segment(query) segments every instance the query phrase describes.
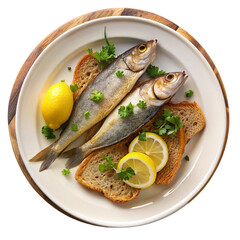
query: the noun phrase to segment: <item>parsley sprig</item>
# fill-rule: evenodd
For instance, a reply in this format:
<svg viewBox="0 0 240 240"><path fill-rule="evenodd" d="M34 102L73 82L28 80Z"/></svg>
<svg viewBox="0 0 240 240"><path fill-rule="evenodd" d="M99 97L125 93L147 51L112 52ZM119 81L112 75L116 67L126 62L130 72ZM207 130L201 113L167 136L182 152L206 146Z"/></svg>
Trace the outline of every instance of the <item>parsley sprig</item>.
<svg viewBox="0 0 240 240"><path fill-rule="evenodd" d="M106 26L104 29L104 37L106 44L106 46L102 46L102 49L99 50L99 52L93 52L93 50L88 48L87 51L96 59L100 62L100 66L102 69L106 67L108 65L115 59L116 59L115 52L115 48L114 44L110 44L107 38L106 33Z"/></svg>
<svg viewBox="0 0 240 240"><path fill-rule="evenodd" d="M138 140L141 141L147 141L146 137L146 133L145 130L141 130L139 133Z"/></svg>
<svg viewBox="0 0 240 240"><path fill-rule="evenodd" d="M170 136L170 137L174 136L179 129L184 125L182 124L184 123L180 122L180 117L178 116L174 116L170 110L168 109L164 109L164 113L160 115L160 116L156 121L154 124L158 129L155 132L159 135L163 135L165 134Z"/></svg>
<svg viewBox="0 0 240 240"><path fill-rule="evenodd" d="M106 160L107 164L100 164L99 166L99 170L100 172L104 172L107 169L113 169L117 174L119 180L128 180L135 174L134 170L130 167L127 168L123 170L116 169L115 166L118 163L111 160L112 156L108 156L104 155L101 157Z"/></svg>
<svg viewBox="0 0 240 240"><path fill-rule="evenodd" d="M101 102L104 98L104 94L97 90L93 90L90 96L90 99L95 102L97 103Z"/></svg>
<svg viewBox="0 0 240 240"><path fill-rule="evenodd" d="M124 106L120 106L120 109L119 107L118 112L121 117L121 118L125 118L133 114L134 114L134 105L130 102L126 107Z"/></svg>
<svg viewBox="0 0 240 240"><path fill-rule="evenodd" d="M194 91L190 89L191 90L186 91L185 94L186 97L191 97L193 95Z"/></svg>
<svg viewBox="0 0 240 240"><path fill-rule="evenodd" d="M78 125L76 124L72 124L72 131L78 131Z"/></svg>
<svg viewBox="0 0 240 240"><path fill-rule="evenodd" d="M79 88L77 84L73 85L71 83L70 88L73 93L77 91Z"/></svg>
<svg viewBox="0 0 240 240"><path fill-rule="evenodd" d="M68 169L64 169L61 171L63 175L67 175L70 174L70 170Z"/></svg>
<svg viewBox="0 0 240 240"><path fill-rule="evenodd" d="M117 70L119 71L116 72L116 76L120 78L120 77L124 76L124 71Z"/></svg>
<svg viewBox="0 0 240 240"><path fill-rule="evenodd" d="M151 78L154 78L159 76L165 74L165 71L163 70L158 70L160 69L156 66L154 66L150 64L147 68L146 71Z"/></svg>
<svg viewBox="0 0 240 240"><path fill-rule="evenodd" d="M145 109L147 107L147 103L145 101L141 100L140 99L138 104L137 102L137 106L140 108Z"/></svg>
<svg viewBox="0 0 240 240"><path fill-rule="evenodd" d="M120 114L121 118L125 118L133 114L134 114L134 106L131 102L126 106L120 106L120 108L118 110L119 116ZM137 107L142 109L146 109L147 105L147 103L142 100L138 100L140 101L136 104Z"/></svg>
<svg viewBox="0 0 240 240"><path fill-rule="evenodd" d="M45 136L47 139L55 139L56 137L54 133L54 130L52 129L47 125L45 126L43 126L41 131Z"/></svg>

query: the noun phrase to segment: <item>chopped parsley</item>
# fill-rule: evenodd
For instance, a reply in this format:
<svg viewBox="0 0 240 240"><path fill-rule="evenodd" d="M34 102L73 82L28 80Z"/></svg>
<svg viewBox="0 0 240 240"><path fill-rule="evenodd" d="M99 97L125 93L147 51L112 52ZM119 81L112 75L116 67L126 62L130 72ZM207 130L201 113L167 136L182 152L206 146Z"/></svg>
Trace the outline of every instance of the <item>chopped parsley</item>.
<svg viewBox="0 0 240 240"><path fill-rule="evenodd" d="M117 78L118 77L120 77L124 76L124 71L120 71L119 69L116 73Z"/></svg>
<svg viewBox="0 0 240 240"><path fill-rule="evenodd" d="M106 26L104 29L104 37L106 44L106 46L102 46L102 49L99 50L99 52L93 52L93 50L88 48L87 51L96 59L100 62L100 66L102 69L106 67L108 65L115 59L116 59L115 52L115 48L114 44L110 44L107 38L106 33Z"/></svg>
<svg viewBox="0 0 240 240"><path fill-rule="evenodd" d="M140 108L145 109L147 107L147 103L145 101L141 100L140 99L138 104L137 102L137 106Z"/></svg>
<svg viewBox="0 0 240 240"><path fill-rule="evenodd" d="M68 169L63 169L62 172L63 175L68 175L70 172L70 170Z"/></svg>
<svg viewBox="0 0 240 240"><path fill-rule="evenodd" d="M68 67L68 70L71 71L71 67Z"/></svg>
<svg viewBox="0 0 240 240"><path fill-rule="evenodd" d="M99 164L99 168L98 166L100 172L104 172L107 169L113 169L117 174L119 180L128 180L135 174L134 170L130 167L127 168L123 170L116 169L115 166L118 163L116 162L111 161L112 156L110 156L102 155L103 159L105 159L107 163L105 164Z"/></svg>
<svg viewBox="0 0 240 240"><path fill-rule="evenodd" d="M86 111L84 114L85 119L87 119L89 117L90 113L89 111Z"/></svg>
<svg viewBox="0 0 240 240"><path fill-rule="evenodd" d="M77 124L72 124L72 131L78 131L78 128Z"/></svg>
<svg viewBox="0 0 240 240"><path fill-rule="evenodd" d="M65 80L61 80L61 82L65 82Z"/></svg>
<svg viewBox="0 0 240 240"><path fill-rule="evenodd" d="M118 179L121 180L127 180L131 179L134 174L135 176L135 174L134 170L130 167L126 167L128 168L120 170L117 171Z"/></svg>
<svg viewBox="0 0 240 240"><path fill-rule="evenodd" d="M186 97L191 97L193 95L194 91L190 89L191 90L186 91L185 94Z"/></svg>
<svg viewBox="0 0 240 240"><path fill-rule="evenodd" d="M160 70L159 72L159 68L156 66L154 66L150 64L147 68L146 71L151 78L154 78L159 76L165 74L165 71L164 70Z"/></svg>
<svg viewBox="0 0 240 240"><path fill-rule="evenodd" d="M147 140L146 137L146 132L143 130L139 132L139 135L138 140L141 141L146 141Z"/></svg>
<svg viewBox="0 0 240 240"><path fill-rule="evenodd" d="M104 98L103 92L102 94L101 92L97 90L93 90L91 95L90 98L91 100L97 103L101 102Z"/></svg>
<svg viewBox="0 0 240 240"><path fill-rule="evenodd" d="M44 134L47 139L55 139L56 137L54 133L54 130L52 129L47 125L45 126L43 126L41 131L42 133L43 134Z"/></svg>
<svg viewBox="0 0 240 240"><path fill-rule="evenodd" d="M131 102L125 107L126 106L120 106L120 109L119 107L118 112L121 117L121 118L125 118L133 114L134 114L134 107Z"/></svg>
<svg viewBox="0 0 240 240"><path fill-rule="evenodd" d="M180 122L180 117L178 116L173 116L172 112L168 109L164 109L164 113L160 115L160 116L156 121L154 124L158 129L155 132L159 135L163 135L165 134L170 136L170 137L174 136L179 129L184 125L182 124L184 123Z"/></svg>
<svg viewBox="0 0 240 240"><path fill-rule="evenodd" d="M186 155L184 159L187 161L189 161L190 160L188 155Z"/></svg>
<svg viewBox="0 0 240 240"><path fill-rule="evenodd" d="M70 88L73 93L77 91L79 88L77 84L73 85L71 83Z"/></svg>

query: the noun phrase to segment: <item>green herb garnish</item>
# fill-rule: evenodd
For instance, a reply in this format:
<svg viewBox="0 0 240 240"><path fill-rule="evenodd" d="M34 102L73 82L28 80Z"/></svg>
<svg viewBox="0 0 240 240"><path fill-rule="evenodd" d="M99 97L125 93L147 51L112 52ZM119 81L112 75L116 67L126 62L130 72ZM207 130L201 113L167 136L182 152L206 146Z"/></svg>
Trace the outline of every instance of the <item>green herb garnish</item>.
<svg viewBox="0 0 240 240"><path fill-rule="evenodd" d="M73 93L77 91L79 88L77 84L73 85L71 83L70 88Z"/></svg>
<svg viewBox="0 0 240 240"><path fill-rule="evenodd" d="M118 77L120 77L124 76L124 71L120 71L119 69L116 73L117 78Z"/></svg>
<svg viewBox="0 0 240 240"><path fill-rule="evenodd" d="M189 90L185 92L186 97L189 97L193 95L194 91L193 90Z"/></svg>
<svg viewBox="0 0 240 240"><path fill-rule="evenodd" d="M78 131L78 128L77 124L72 124L72 131Z"/></svg>
<svg viewBox="0 0 240 240"><path fill-rule="evenodd" d="M186 155L185 158L186 161L189 161L190 160L188 155Z"/></svg>
<svg viewBox="0 0 240 240"><path fill-rule="evenodd" d="M63 169L62 172L63 175L68 175L70 172L70 170L68 169Z"/></svg>
<svg viewBox="0 0 240 240"><path fill-rule="evenodd" d="M107 38L106 33L106 26L104 29L104 37L106 44L106 46L102 46L102 49L97 52L93 52L93 50L88 48L87 51L96 59L100 62L100 66L102 69L106 67L108 65L116 58L115 53L115 48L114 44L110 44Z"/></svg>
<svg viewBox="0 0 240 240"><path fill-rule="evenodd" d="M120 106L119 110L118 111L119 115L123 118L125 118L129 116L130 115L134 114L134 110L133 112L134 107L131 102L125 107L126 106Z"/></svg>
<svg viewBox="0 0 240 240"><path fill-rule="evenodd" d="M137 106L140 108L145 109L147 107L147 103L145 101L141 100L140 99L138 104L137 102Z"/></svg>
<svg viewBox="0 0 240 240"><path fill-rule="evenodd" d="M117 174L119 180L128 180L135 174L134 170L130 167L127 168L123 170L116 169L115 166L118 163L116 162L111 161L112 156L108 156L104 155L101 157L106 160L107 164L100 164L99 166L99 170L100 172L104 172L107 169L113 169Z"/></svg>
<svg viewBox="0 0 240 240"><path fill-rule="evenodd" d="M71 71L71 67L68 67L68 70Z"/></svg>
<svg viewBox="0 0 240 240"><path fill-rule="evenodd" d="M178 116L173 116L172 112L168 109L164 109L164 113L160 115L160 116L156 121L154 124L158 129L155 132L160 135L164 135L165 134L170 136L171 138L183 125L182 121L181 123L180 121L180 117Z"/></svg>
<svg viewBox="0 0 240 240"><path fill-rule="evenodd" d="M123 170L124 169L120 170L116 170L118 171L117 173L119 181L120 180L127 180L131 179L134 174L135 176L135 174L134 170L130 167L127 167L127 168Z"/></svg>
<svg viewBox="0 0 240 240"><path fill-rule="evenodd" d="M84 114L85 119L87 119L89 117L90 113L89 111L86 111Z"/></svg>
<svg viewBox="0 0 240 240"><path fill-rule="evenodd" d="M61 80L61 82L65 82L65 80Z"/></svg>
<svg viewBox="0 0 240 240"><path fill-rule="evenodd" d="M165 74L165 71L161 70L159 72L159 68L156 66L154 66L150 64L147 68L146 71L151 78L154 78L161 75Z"/></svg>
<svg viewBox="0 0 240 240"><path fill-rule="evenodd" d="M54 130L52 129L47 125L45 126L43 126L41 131L45 136L47 139L55 139L56 137L54 133Z"/></svg>
<svg viewBox="0 0 240 240"><path fill-rule="evenodd" d="M146 132L143 130L139 132L139 135L138 140L141 141L146 141L147 140L146 137Z"/></svg>
<svg viewBox="0 0 240 240"><path fill-rule="evenodd" d="M104 97L103 93L102 93L97 90L93 90L91 95L90 98L91 100L97 103L101 102L104 98Z"/></svg>

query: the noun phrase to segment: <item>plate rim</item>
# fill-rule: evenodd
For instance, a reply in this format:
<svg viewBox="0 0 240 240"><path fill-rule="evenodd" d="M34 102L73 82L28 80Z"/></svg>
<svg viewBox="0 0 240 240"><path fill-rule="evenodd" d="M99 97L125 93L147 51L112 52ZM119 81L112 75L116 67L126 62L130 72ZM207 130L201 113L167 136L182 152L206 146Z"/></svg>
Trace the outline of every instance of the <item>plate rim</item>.
<svg viewBox="0 0 240 240"><path fill-rule="evenodd" d="M226 128L225 137L221 152L215 168L204 185L202 187L188 202L168 215L172 214L193 200L204 188L208 183L214 174L222 158L227 141L229 129L229 110L226 92L220 75L214 63L202 46L188 33L177 25L166 19L153 13L147 12L142 10L126 8L113 8L109 9L100 10L85 14L71 20L58 28L46 37L31 53L21 68L14 83L9 101L8 112L8 118L9 132L12 146L15 156L22 171L28 181L34 189L42 198L55 208L66 215L74 219L94 225L100 225L79 218L67 212L47 197L33 180L30 174L27 170L19 152L16 136L15 125L15 117L19 94L23 83L30 69L33 64L44 50L48 46L57 38L69 30L85 22L86 22L101 18L105 18L113 16L127 16L145 18L149 19L166 26L181 34L185 38L196 47L207 61L217 78L224 98L226 113Z"/></svg>

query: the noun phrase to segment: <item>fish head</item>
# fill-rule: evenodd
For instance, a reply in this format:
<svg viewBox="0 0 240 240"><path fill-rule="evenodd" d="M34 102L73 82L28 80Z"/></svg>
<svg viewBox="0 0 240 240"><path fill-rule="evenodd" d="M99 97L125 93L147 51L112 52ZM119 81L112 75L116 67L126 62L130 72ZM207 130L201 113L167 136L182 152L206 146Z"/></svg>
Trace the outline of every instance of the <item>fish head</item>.
<svg viewBox="0 0 240 240"><path fill-rule="evenodd" d="M153 89L154 93L157 98L157 99L162 100L170 98L174 95L183 84L186 81L187 77L185 71L181 72L173 72L167 73L155 79L155 81L153 85Z"/></svg>
<svg viewBox="0 0 240 240"><path fill-rule="evenodd" d="M131 71L136 72L140 71L144 69L154 60L156 53L157 40L151 40L144 43L140 44L135 47L131 49L130 53L124 59L124 61L128 67Z"/></svg>
<svg viewBox="0 0 240 240"><path fill-rule="evenodd" d="M171 99L186 80L188 76L187 77L184 71L182 72L173 72L167 73L156 78L148 81L141 87L140 92L141 97L151 105L156 106L160 106L162 105Z"/></svg>

